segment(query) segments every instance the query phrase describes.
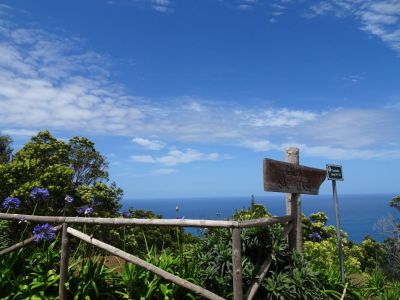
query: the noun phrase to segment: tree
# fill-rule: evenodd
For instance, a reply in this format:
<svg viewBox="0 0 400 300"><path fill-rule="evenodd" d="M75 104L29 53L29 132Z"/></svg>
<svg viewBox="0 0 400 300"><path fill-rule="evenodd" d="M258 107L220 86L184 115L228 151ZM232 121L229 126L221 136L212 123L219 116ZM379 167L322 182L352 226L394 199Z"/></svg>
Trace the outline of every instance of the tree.
<svg viewBox="0 0 400 300"><path fill-rule="evenodd" d="M377 226L382 233L387 237L384 242L385 256L386 260L385 269L386 273L391 277L396 278L400 278L400 226L399 219L392 215L390 215L380 220ZM400 194L390 200L389 205L394 208L400 213Z"/></svg>
<svg viewBox="0 0 400 300"><path fill-rule="evenodd" d="M74 172L72 178L74 186L79 186L85 184L89 186L97 182L105 180L106 182L108 179L108 173L107 171L108 165L104 157L100 153L96 151L94 147L94 143L88 139L84 137L73 137L69 142L69 160L72 168Z"/></svg>
<svg viewBox="0 0 400 300"><path fill-rule="evenodd" d="M12 140L10 136L4 135L0 135L0 164L3 164L9 162L11 159L13 150L11 146L12 142Z"/></svg>
<svg viewBox="0 0 400 300"><path fill-rule="evenodd" d="M93 208L93 215L107 217L116 216L120 207L119 201L122 196L122 190L113 183L108 185L107 161L95 148L93 142L84 137L74 137L67 143L52 136L49 131L42 131L37 134L16 153L8 163L0 164L0 195L2 200L9 196L18 197L21 201L21 206L18 212L30 214L35 210L35 214L48 215L57 215L64 214L76 216L78 207L84 205ZM49 197L42 201L35 201L30 194L35 187L43 187L49 191ZM66 195L73 197L75 201L68 203L65 199Z"/></svg>

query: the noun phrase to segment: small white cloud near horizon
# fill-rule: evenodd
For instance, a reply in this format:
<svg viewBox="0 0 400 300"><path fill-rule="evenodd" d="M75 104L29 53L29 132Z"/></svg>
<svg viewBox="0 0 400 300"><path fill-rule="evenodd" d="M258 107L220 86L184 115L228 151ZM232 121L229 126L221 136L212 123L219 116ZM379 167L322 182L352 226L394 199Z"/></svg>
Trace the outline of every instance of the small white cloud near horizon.
<svg viewBox="0 0 400 300"><path fill-rule="evenodd" d="M163 149L166 145L166 144L158 140L153 140L142 138L133 138L132 141L133 142L137 144L150 150L159 150Z"/></svg>

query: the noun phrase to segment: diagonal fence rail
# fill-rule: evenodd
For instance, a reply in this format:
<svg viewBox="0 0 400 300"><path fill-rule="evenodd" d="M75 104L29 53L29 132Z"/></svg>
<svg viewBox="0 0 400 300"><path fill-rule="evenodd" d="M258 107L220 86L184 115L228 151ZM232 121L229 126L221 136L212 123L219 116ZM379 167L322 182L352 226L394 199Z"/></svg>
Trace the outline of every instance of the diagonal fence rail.
<svg viewBox="0 0 400 300"><path fill-rule="evenodd" d="M67 300L65 284L67 281L67 273L69 257L68 248L69 236L72 236L122 258L151 272L165 279L165 280L178 285L206 299L215 300L223 300L224 298L204 288L157 267L139 258L120 249L103 242L85 234L71 227L70 224L84 224L107 225L122 226L120 225L141 226L163 226L186 227L217 228L228 228L232 229L232 254L233 276L233 290L234 300L243 300L244 297L249 300L254 298L261 283L265 277L271 264L271 258L269 254L259 268L258 275L253 279L252 283L247 292L243 296L242 266L241 268L241 249L240 230L244 228L267 226L275 224L286 224L283 233L285 239L293 228L293 216L287 216L264 218L242 221L197 220L185 219L136 219L108 218L41 216L16 214L0 213L0 219L7 220L23 220L40 223L42 222L60 224L54 228L58 230L62 229L61 246L61 258L59 288L59 300ZM0 251L0 256L13 252L33 242L33 237L32 237Z"/></svg>

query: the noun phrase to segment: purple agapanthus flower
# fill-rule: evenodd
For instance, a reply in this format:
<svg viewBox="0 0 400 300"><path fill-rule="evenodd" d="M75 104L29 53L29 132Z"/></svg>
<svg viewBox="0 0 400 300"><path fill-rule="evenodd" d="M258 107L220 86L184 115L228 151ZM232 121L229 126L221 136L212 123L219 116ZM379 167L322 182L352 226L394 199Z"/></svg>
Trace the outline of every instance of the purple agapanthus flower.
<svg viewBox="0 0 400 300"><path fill-rule="evenodd" d="M123 218L130 218L130 213L128 211L124 211L122 214Z"/></svg>
<svg viewBox="0 0 400 300"><path fill-rule="evenodd" d="M65 200L67 203L71 203L75 200L74 199L72 196L68 195L66 195Z"/></svg>
<svg viewBox="0 0 400 300"><path fill-rule="evenodd" d="M8 197L3 201L2 205L4 209L15 208L19 208L21 203L19 199L15 197Z"/></svg>
<svg viewBox="0 0 400 300"><path fill-rule="evenodd" d="M54 228L54 227L47 223L43 224L39 224L35 225L33 232L35 242L38 243L41 241L49 241L54 239L55 237L56 231Z"/></svg>
<svg viewBox="0 0 400 300"><path fill-rule="evenodd" d="M30 195L33 199L38 200L44 200L48 198L49 196L49 192L46 188L40 187L36 187L31 191Z"/></svg>
<svg viewBox="0 0 400 300"><path fill-rule="evenodd" d="M82 206L77 209L77 213L80 215L91 215L93 212L93 207L86 205L84 205Z"/></svg>
<svg viewBox="0 0 400 300"><path fill-rule="evenodd" d="M320 241L321 239L321 235L317 232L313 232L307 236L314 241Z"/></svg>

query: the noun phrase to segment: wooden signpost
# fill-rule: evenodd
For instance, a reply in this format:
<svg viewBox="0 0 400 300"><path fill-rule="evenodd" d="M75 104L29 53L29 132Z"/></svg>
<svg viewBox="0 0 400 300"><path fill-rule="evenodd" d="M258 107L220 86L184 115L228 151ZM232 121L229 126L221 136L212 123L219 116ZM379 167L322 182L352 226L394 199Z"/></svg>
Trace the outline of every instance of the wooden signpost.
<svg viewBox="0 0 400 300"><path fill-rule="evenodd" d="M270 159L264 159L264 191L304 194L318 195L320 186L326 177L326 170L313 168Z"/></svg>
<svg viewBox="0 0 400 300"><path fill-rule="evenodd" d="M302 252L302 239L301 216L301 209L300 194L318 195L320 187L326 177L326 170L313 168L299 165L299 148L288 148L286 151L286 158L288 162L284 162L270 159L264 159L263 165L264 185L264 190L266 191L287 193L287 200L286 204L287 214L291 215L293 219L293 228L289 235L289 246L291 249L295 249L299 252Z"/></svg>

